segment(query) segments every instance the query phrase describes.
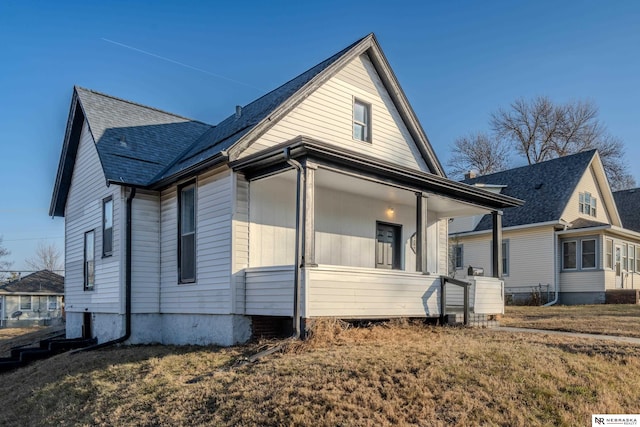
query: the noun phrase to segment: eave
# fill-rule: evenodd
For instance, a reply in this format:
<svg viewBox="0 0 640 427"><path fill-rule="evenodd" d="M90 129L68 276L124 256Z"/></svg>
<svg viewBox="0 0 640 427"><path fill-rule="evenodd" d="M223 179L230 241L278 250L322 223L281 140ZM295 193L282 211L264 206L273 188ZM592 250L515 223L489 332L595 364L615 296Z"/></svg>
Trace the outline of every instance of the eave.
<svg viewBox="0 0 640 427"><path fill-rule="evenodd" d="M325 162L332 165L342 167L345 171L356 172L374 177L380 181L387 182L392 185L398 184L425 192L443 195L463 202L475 204L489 209L496 210L523 205L523 201L507 196L490 192L440 176L399 166L392 163L306 137L302 136L240 159L230 162L229 166L237 171L242 172L250 178L268 174L288 167L285 161L284 150L288 150L291 158L298 158L307 157L316 162Z"/></svg>

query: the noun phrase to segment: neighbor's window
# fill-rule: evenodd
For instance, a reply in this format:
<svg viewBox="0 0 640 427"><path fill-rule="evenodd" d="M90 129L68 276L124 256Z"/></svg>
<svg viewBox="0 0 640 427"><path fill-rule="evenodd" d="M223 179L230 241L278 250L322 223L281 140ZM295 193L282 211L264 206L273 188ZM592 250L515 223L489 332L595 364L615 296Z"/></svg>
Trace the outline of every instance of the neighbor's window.
<svg viewBox="0 0 640 427"><path fill-rule="evenodd" d="M84 290L93 290L95 283L95 233L93 230L85 233L84 242Z"/></svg>
<svg viewBox="0 0 640 427"><path fill-rule="evenodd" d="M48 296L47 307L49 312L50 311L54 311L58 309L58 297L56 296Z"/></svg>
<svg viewBox="0 0 640 427"><path fill-rule="evenodd" d="M179 188L179 230L178 253L178 261L179 283L188 283L195 282L196 266L196 186L193 182Z"/></svg>
<svg viewBox="0 0 640 427"><path fill-rule="evenodd" d="M606 268L613 268L613 240L611 239L606 239L606 255L605 260L606 264Z"/></svg>
<svg viewBox="0 0 640 427"><path fill-rule="evenodd" d="M103 256L106 257L111 255L113 250L113 200L111 196L103 201L103 246Z"/></svg>
<svg viewBox="0 0 640 427"><path fill-rule="evenodd" d="M502 273L504 276L508 276L509 270L509 258L508 254L509 250L509 241L507 240L502 242Z"/></svg>
<svg viewBox="0 0 640 427"><path fill-rule="evenodd" d="M371 142L371 105L356 99L354 100L353 113L353 137L354 139L367 142Z"/></svg>
<svg viewBox="0 0 640 427"><path fill-rule="evenodd" d="M574 241L567 242L563 242L563 269L576 269L576 251L577 243Z"/></svg>
<svg viewBox="0 0 640 427"><path fill-rule="evenodd" d="M588 192L579 193L579 212L588 215L595 217L597 211L596 207L597 203L595 198Z"/></svg>
<svg viewBox="0 0 640 427"><path fill-rule="evenodd" d="M635 271L639 273L640 273L640 246L636 246L636 266Z"/></svg>
<svg viewBox="0 0 640 427"><path fill-rule="evenodd" d="M622 266L621 264L622 269L626 270L628 266L628 248L627 244L623 244L622 247Z"/></svg>
<svg viewBox="0 0 640 427"><path fill-rule="evenodd" d="M31 311L32 309L32 296L20 296L19 299L19 307L20 311Z"/></svg>
<svg viewBox="0 0 640 427"><path fill-rule="evenodd" d="M581 240L581 261L582 259L581 268L583 269L596 268L596 239L590 239L588 240Z"/></svg>
<svg viewBox="0 0 640 427"><path fill-rule="evenodd" d="M629 272L634 270L635 259L636 255L635 246L631 245L629 245L629 251L628 268Z"/></svg>
<svg viewBox="0 0 640 427"><path fill-rule="evenodd" d="M457 244L453 246L453 250L454 264L456 270L464 268L463 267L463 245L461 244Z"/></svg>

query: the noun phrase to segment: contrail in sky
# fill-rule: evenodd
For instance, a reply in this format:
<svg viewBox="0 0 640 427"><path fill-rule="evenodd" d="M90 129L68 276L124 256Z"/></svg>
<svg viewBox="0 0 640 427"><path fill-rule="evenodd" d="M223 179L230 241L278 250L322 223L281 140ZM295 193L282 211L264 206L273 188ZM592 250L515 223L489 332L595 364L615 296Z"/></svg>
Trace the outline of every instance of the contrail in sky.
<svg viewBox="0 0 640 427"><path fill-rule="evenodd" d="M243 82L238 81L218 74L213 73L209 71L199 68L165 57L128 45L105 38L101 38L101 40L135 51L160 59L180 66L204 73L212 76L218 78L241 85L260 91L264 91L261 89Z"/></svg>

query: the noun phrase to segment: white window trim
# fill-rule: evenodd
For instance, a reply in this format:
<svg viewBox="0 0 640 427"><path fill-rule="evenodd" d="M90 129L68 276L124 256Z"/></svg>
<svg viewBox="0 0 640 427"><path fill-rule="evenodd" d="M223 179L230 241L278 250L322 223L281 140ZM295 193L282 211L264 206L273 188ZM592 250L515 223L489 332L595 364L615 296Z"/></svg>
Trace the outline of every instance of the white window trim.
<svg viewBox="0 0 640 427"><path fill-rule="evenodd" d="M197 247L198 225L198 214L197 210L198 206L198 184L197 180L189 180L177 186L177 204L178 210L177 214L178 228L178 238L177 247L178 284L183 285L191 285L197 283L197 272L198 268L197 261ZM194 257L193 261L194 265L194 271L193 278L182 278L182 238L187 235L182 233L182 227L181 223L182 219L182 190L193 186L194 194L193 206L194 214L194 229L193 231Z"/></svg>
<svg viewBox="0 0 640 427"><path fill-rule="evenodd" d="M352 108L352 127L351 131L353 140L361 142L370 143L372 142L372 107L371 103L364 101L359 98L353 97ZM362 104L365 108L367 121L363 122L356 120L355 114L356 104ZM365 131L365 139L360 139L355 137L353 128L356 124L364 127Z"/></svg>
<svg viewBox="0 0 640 427"><path fill-rule="evenodd" d="M580 240L580 269L583 270L596 270L598 266L598 256L597 239L595 238L586 238ZM592 267L584 267L583 264L583 242L593 241L594 243L594 266Z"/></svg>
<svg viewBox="0 0 640 427"><path fill-rule="evenodd" d="M462 244L455 244L453 247L454 264L455 270L460 270L464 269L464 245ZM458 266L457 261L458 257L457 256L457 249L460 248L460 266Z"/></svg>
<svg viewBox="0 0 640 427"><path fill-rule="evenodd" d="M592 217L597 217L597 199L589 192L585 191L579 193L579 213ZM589 197L589 203L587 203L587 194Z"/></svg>
<svg viewBox="0 0 640 427"><path fill-rule="evenodd" d="M58 297L56 296L48 296L47 299L47 310L50 311L54 311L58 310ZM53 302L54 306L52 309L52 304L51 299L53 299Z"/></svg>
<svg viewBox="0 0 640 427"><path fill-rule="evenodd" d="M615 252L613 239L606 238L605 241L605 268L611 270L613 270L615 266L614 257L614 252ZM608 252L608 248L606 244L611 243L611 253Z"/></svg>

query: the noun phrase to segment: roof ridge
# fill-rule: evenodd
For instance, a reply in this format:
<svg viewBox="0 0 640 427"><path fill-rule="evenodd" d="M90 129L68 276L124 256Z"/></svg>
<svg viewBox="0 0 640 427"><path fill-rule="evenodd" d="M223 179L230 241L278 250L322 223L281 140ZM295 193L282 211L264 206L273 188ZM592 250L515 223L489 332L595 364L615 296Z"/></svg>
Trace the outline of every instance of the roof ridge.
<svg viewBox="0 0 640 427"><path fill-rule="evenodd" d="M212 127L216 126L199 120L173 113L168 111L153 107L129 100L91 89L82 87L74 84L74 90L78 91L78 89L111 99L121 102L127 103L132 105L165 114L175 117L198 123Z"/></svg>
<svg viewBox="0 0 640 427"><path fill-rule="evenodd" d="M592 149L568 155L558 157L540 162L508 169L483 175L479 175L474 178L467 180L462 181L474 181L481 178L489 177L500 174L507 173L512 173L515 171L522 169L534 167L538 167L540 165L546 165L552 162L557 161L564 161L571 158L588 153L592 154L598 150L596 149Z"/></svg>

